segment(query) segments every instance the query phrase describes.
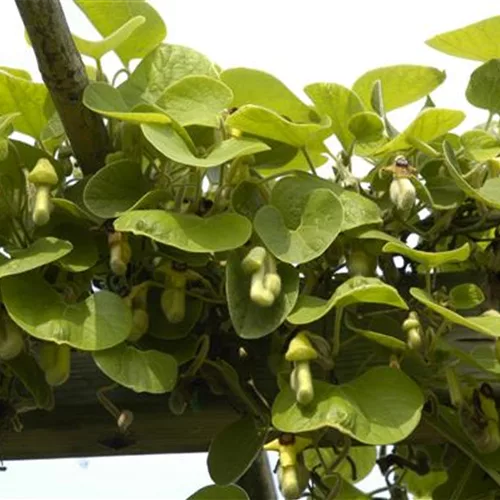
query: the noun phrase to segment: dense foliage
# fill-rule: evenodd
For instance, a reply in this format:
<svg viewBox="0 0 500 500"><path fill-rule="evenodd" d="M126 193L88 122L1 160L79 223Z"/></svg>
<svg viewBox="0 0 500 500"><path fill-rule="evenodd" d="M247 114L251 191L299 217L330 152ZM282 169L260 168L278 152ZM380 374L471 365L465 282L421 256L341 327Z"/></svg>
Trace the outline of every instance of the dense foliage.
<svg viewBox="0 0 500 500"><path fill-rule="evenodd" d="M440 108L429 95L446 79L443 71L430 67L403 64L365 72L350 88L334 83L314 83L306 86L307 104L269 73L247 68L222 69L194 49L163 43L166 28L156 12L144 1L115 2L111 16L107 2L74 0L104 38L98 42L74 38L80 52L96 61L87 70L91 82L84 92L84 105L104 117L114 150L91 176L81 171L46 87L20 69L0 69L0 241L4 254L0 261L0 333L1 407L4 426L20 430L22 413L37 408L49 410L58 402L52 391L71 377L71 351L85 351L113 382L137 392L168 393L170 411L179 416L198 403L200 391L228 398L242 416L213 439L207 462L214 484L190 498L248 498L235 484L263 448L279 451L278 477L285 498L373 498L354 487L377 464L385 475L391 498L406 498L407 491L437 499L496 498L500 491L500 433L493 391L498 374L500 318L493 293L482 293L481 276L490 284L499 270L500 156L500 16L433 38L427 44L448 54L480 61L465 92L470 103L489 112L486 122L459 135L452 132L465 118L463 111ZM397 131L390 121L390 111L425 98L422 109L405 130ZM111 50L117 53L124 67L113 77L106 76L100 59ZM118 410L103 394L99 395L125 433L134 416L128 410ZM440 444L419 444L413 433L422 421ZM453 333L458 325L472 336L487 342L460 342ZM357 176L352 162L368 167L366 177ZM384 446L377 460L376 445Z"/></svg>

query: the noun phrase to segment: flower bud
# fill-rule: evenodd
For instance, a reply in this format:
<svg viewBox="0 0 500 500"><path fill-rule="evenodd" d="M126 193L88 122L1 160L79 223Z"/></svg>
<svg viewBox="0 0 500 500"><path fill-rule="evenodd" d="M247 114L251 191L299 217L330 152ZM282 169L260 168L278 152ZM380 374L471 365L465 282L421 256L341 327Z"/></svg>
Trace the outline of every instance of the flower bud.
<svg viewBox="0 0 500 500"><path fill-rule="evenodd" d="M416 198L416 190L410 179L406 177L397 177L392 180L390 187L390 199L397 209L404 212L410 210L414 205Z"/></svg>

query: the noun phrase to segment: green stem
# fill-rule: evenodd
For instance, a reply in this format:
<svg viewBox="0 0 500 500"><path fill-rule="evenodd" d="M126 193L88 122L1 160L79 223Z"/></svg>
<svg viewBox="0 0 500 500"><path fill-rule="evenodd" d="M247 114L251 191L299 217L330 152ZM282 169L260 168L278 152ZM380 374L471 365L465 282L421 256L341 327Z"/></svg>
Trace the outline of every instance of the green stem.
<svg viewBox="0 0 500 500"><path fill-rule="evenodd" d="M343 307L337 307L335 315L334 332L333 336L332 349L332 355L334 359L338 356L340 349L340 338L342 323Z"/></svg>
<svg viewBox="0 0 500 500"><path fill-rule="evenodd" d="M431 295L432 291L432 287L431 270L432 269L428 268L425 273L425 282L426 290L429 295Z"/></svg>
<svg viewBox="0 0 500 500"><path fill-rule="evenodd" d="M277 178L293 175L292 174L300 175L304 175L306 173L303 171L293 169L295 170L288 170L285 172L279 172L268 176L263 178L257 183L262 184L263 184L271 181Z"/></svg>
<svg viewBox="0 0 500 500"><path fill-rule="evenodd" d="M484 129L487 131L488 131L491 125L493 118L495 114L494 112L490 111L486 122L485 125Z"/></svg>
<svg viewBox="0 0 500 500"><path fill-rule="evenodd" d="M305 158L313 175L316 176L318 176L315 167L307 150L304 146L302 149L301 147L301 151Z"/></svg>

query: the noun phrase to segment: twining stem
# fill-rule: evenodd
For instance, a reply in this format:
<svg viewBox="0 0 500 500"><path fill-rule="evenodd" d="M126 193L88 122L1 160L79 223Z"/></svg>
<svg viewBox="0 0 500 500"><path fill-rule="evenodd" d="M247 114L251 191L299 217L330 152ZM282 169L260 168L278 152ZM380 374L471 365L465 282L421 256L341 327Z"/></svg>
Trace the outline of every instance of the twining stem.
<svg viewBox="0 0 500 500"><path fill-rule="evenodd" d="M432 287L431 270L430 268L427 268L425 274L425 282L426 290L429 295L431 295L432 291Z"/></svg>
<svg viewBox="0 0 500 500"><path fill-rule="evenodd" d="M343 307L337 307L335 317L334 330L332 346L332 355L334 359L338 356L340 349L340 338L342 322L343 311Z"/></svg>
<svg viewBox="0 0 500 500"><path fill-rule="evenodd" d="M301 152L302 152L306 160L313 175L318 176L314 165L310 156L305 147L301 148Z"/></svg>
<svg viewBox="0 0 500 500"><path fill-rule="evenodd" d="M487 132L488 131L491 125L493 118L495 114L494 112L490 111L486 122L484 128Z"/></svg>

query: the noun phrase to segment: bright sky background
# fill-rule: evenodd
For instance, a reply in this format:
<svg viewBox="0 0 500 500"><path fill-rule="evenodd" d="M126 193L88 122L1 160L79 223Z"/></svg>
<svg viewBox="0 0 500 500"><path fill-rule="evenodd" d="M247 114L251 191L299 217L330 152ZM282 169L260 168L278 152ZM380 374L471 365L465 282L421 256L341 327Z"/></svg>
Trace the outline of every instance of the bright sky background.
<svg viewBox="0 0 500 500"><path fill-rule="evenodd" d="M462 109L469 115L465 126L470 127L486 119L486 112L475 110L466 102L464 95L469 76L478 63L449 57L426 46L423 41L436 34L500 14L500 7L496 0L483 0L474 2L377 0L350 0L343 2L332 0L250 0L245 2L230 0L149 0L168 24L168 42L186 45L203 52L224 68L243 66L269 71L282 80L294 91L305 98L301 91L306 84L318 82L334 82L349 86L364 72L377 67L402 63L430 65L446 71L449 79L432 95L438 106ZM77 459L50 461L7 462L8 471L0 474L0 499L36 498L41 499L158 499L183 500L200 487L210 483L203 454L187 455L105 458L85 460ZM35 58L24 42L23 27L13 0L2 1L0 24L0 65L29 69L35 77L37 73ZM70 0L62 0L72 32L92 40L96 33ZM409 122L421 105L421 102L390 114L396 127L402 127ZM372 477L366 484L366 492L381 485L380 478ZM105 59L105 68L117 69L115 57Z"/></svg>

